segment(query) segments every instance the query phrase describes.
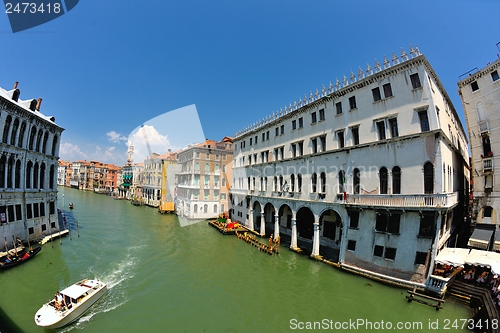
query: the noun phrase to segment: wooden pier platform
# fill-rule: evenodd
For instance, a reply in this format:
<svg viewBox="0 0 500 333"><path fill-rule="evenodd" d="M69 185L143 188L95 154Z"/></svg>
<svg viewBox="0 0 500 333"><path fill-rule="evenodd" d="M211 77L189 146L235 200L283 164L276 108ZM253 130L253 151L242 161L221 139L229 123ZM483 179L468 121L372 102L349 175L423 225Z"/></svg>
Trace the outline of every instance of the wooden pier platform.
<svg viewBox="0 0 500 333"><path fill-rule="evenodd" d="M42 245L46 244L46 243L55 239L59 239L59 237L65 236L70 233L68 229L65 230L49 235L40 240L39 244L40 243Z"/></svg>

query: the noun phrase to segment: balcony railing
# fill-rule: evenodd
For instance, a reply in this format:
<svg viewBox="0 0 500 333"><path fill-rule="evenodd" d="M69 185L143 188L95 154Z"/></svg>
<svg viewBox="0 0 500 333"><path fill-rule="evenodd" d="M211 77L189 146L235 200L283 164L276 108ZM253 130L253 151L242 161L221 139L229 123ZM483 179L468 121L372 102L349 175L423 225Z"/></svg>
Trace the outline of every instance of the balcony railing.
<svg viewBox="0 0 500 333"><path fill-rule="evenodd" d="M426 284L426 288L436 293L440 294L446 291L446 287L448 282L450 279L448 278L444 278L440 276L432 275L430 275L425 284Z"/></svg>
<svg viewBox="0 0 500 333"><path fill-rule="evenodd" d="M493 170L493 158L489 157L491 158L484 158L482 159L483 163L483 172L489 172Z"/></svg>
<svg viewBox="0 0 500 333"><path fill-rule="evenodd" d="M489 125L488 120L484 120L484 121L479 122L480 133L482 134L484 133L488 133L489 131Z"/></svg>
<svg viewBox="0 0 500 333"><path fill-rule="evenodd" d="M458 203L458 192L447 194L429 194L397 195L382 195L354 194L348 195L347 200L345 201L337 199L338 203L340 201L346 204L353 205L379 206L388 207L450 207Z"/></svg>

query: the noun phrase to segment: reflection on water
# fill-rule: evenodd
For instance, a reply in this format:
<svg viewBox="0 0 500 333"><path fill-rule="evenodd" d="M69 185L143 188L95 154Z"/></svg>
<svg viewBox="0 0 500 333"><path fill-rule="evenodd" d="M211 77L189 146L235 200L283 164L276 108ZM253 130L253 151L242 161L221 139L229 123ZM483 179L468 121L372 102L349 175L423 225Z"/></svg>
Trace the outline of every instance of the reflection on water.
<svg viewBox="0 0 500 333"><path fill-rule="evenodd" d="M290 320L307 321L320 321L324 319L343 321L360 318L375 321L423 321L448 318L469 318L469 309L448 300L441 311L416 303L406 303L405 290L390 287L350 274L345 273L281 247L280 255L269 256L233 236L223 236L204 222L182 227L174 215L161 215L153 208L132 206L129 202L91 193L59 187L66 200L75 203L74 210L65 213L73 235L46 245L38 256L26 264L0 274L0 307L5 313L0 312L2 326L9 317L24 332L45 332L34 324L33 317L38 308L59 290L85 277L98 277L108 284L108 293L76 322L60 331L84 330L88 332L282 332L291 331ZM80 237L77 236L76 220Z"/></svg>

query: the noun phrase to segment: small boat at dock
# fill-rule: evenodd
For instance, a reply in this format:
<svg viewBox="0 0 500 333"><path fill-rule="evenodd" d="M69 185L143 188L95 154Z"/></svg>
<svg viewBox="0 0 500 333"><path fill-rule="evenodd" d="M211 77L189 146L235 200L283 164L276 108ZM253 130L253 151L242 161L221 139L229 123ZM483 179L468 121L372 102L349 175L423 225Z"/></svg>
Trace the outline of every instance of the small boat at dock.
<svg viewBox="0 0 500 333"><path fill-rule="evenodd" d="M74 207L74 205L71 201L69 204L69 209L73 209Z"/></svg>
<svg viewBox="0 0 500 333"><path fill-rule="evenodd" d="M0 269L8 269L26 262L33 258L37 253L41 251L41 247L40 247L33 249L24 251L15 255L9 254L11 255L8 255L0 261Z"/></svg>
<svg viewBox="0 0 500 333"><path fill-rule="evenodd" d="M98 300L107 292L107 288L106 284L98 279L84 279L58 292L52 300L44 304L36 313L34 318L36 325L49 329L59 328L67 325L76 320Z"/></svg>

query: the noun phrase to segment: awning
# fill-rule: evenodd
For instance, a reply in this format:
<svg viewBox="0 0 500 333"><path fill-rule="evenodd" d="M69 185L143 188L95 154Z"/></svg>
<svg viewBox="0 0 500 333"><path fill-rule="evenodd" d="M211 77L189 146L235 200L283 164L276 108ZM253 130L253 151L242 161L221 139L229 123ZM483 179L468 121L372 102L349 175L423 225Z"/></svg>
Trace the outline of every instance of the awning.
<svg viewBox="0 0 500 333"><path fill-rule="evenodd" d="M119 186L128 187L131 185L128 183L123 183Z"/></svg>
<svg viewBox="0 0 500 333"><path fill-rule="evenodd" d="M488 250L489 246L492 236L494 230L492 230L480 229L476 228L470 238L468 244L469 247L486 250Z"/></svg>
<svg viewBox="0 0 500 333"><path fill-rule="evenodd" d="M435 259L435 262L440 264L454 266L462 266L465 262L468 255L469 255L470 249L462 248L443 248L439 253Z"/></svg>
<svg viewBox="0 0 500 333"><path fill-rule="evenodd" d="M495 252L487 251L476 250L472 249L470 253L467 257L465 263L476 266L485 266L490 267L492 272L495 274L500 274L500 254Z"/></svg>
<svg viewBox="0 0 500 333"><path fill-rule="evenodd" d="M497 229L495 233L494 243L493 250L496 251L500 251L500 229Z"/></svg>
<svg viewBox="0 0 500 333"><path fill-rule="evenodd" d="M89 288L84 287L77 285L73 285L61 291L61 294L68 296L72 298L77 299L84 294L89 291Z"/></svg>

